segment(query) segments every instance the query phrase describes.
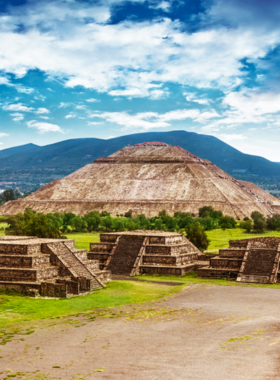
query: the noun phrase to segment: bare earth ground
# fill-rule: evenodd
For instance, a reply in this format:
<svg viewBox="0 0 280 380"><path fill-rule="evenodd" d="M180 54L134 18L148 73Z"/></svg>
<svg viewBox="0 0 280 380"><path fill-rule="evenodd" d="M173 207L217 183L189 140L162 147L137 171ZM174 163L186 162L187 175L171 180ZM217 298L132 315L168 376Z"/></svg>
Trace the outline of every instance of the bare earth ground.
<svg viewBox="0 0 280 380"><path fill-rule="evenodd" d="M0 379L104 379L117 380L121 379L170 380L176 379L207 380L280 379L280 291L276 289L206 285L192 285L185 288L182 292L163 300L100 311L92 311L82 314L29 323L22 327L32 329L30 335L14 335L11 341L1 346L0 358Z"/></svg>

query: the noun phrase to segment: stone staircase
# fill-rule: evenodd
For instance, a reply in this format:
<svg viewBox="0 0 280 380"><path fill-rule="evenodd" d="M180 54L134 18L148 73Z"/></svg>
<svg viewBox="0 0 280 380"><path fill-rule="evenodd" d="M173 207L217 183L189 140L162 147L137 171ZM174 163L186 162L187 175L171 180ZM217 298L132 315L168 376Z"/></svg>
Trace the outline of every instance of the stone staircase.
<svg viewBox="0 0 280 380"><path fill-rule="evenodd" d="M84 278L90 281L90 290L102 288L104 285L100 282L89 268L87 268L86 263L81 262L81 257L83 257L84 251L80 252L73 248L73 251L71 250L70 245L64 242L57 243L52 243L46 244L47 249L49 250L51 255L55 256L55 258L51 256L52 264L55 260L55 264L63 267L63 269L69 272L69 274L75 278ZM88 260L86 256L86 262Z"/></svg>
<svg viewBox="0 0 280 380"><path fill-rule="evenodd" d="M98 260L89 260L87 256L88 252L85 250L75 250L73 240L59 239L43 239L24 237L12 237L5 236L0 238L0 288L7 288L14 289L25 294L34 296L38 295L52 297L70 297L76 295L85 294L97 289L104 287L104 283L109 280L110 272L108 271L100 270Z"/></svg>
<svg viewBox="0 0 280 380"><path fill-rule="evenodd" d="M132 276L140 274L151 274L174 275L182 276L188 272L196 269L209 263L208 259L189 241L182 234L157 231L133 231L135 232L105 233L100 235L100 243L91 243L88 258L101 260L104 269L109 269L113 274L120 275L128 275Z"/></svg>
<svg viewBox="0 0 280 380"><path fill-rule="evenodd" d="M210 266L206 266L198 270L198 276L203 278L207 277L218 278L230 278L235 279L239 282L254 283L273 283L279 281L278 276L280 253L280 238L274 237L266 237L262 238L255 238L236 241L230 241L230 247L225 249L221 249L219 256L210 259Z"/></svg>
<svg viewBox="0 0 280 380"><path fill-rule="evenodd" d="M124 235L119 238L118 244L108 266L108 270L115 274L120 275L130 275L137 257L138 257L139 252L142 247L145 237L143 236Z"/></svg>

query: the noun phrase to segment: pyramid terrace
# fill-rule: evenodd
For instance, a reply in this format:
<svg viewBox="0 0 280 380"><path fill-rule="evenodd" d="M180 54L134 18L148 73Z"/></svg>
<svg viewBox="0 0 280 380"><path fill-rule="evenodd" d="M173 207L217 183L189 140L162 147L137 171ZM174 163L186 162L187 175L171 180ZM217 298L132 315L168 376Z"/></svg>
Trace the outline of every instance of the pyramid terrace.
<svg viewBox="0 0 280 380"><path fill-rule="evenodd" d="M95 289L103 288L110 277L110 272L102 270L100 270L98 260L88 260L86 250L78 250L74 248L74 240L58 239L40 239L35 237L9 236L0 237L0 288L14 289L18 291L31 296L68 297L84 294L91 292Z"/></svg>

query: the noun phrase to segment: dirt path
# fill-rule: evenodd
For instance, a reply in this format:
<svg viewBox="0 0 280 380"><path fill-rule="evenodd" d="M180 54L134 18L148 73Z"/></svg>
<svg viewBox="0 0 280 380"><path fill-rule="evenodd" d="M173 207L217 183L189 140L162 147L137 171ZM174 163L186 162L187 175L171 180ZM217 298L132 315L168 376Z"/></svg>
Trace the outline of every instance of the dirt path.
<svg viewBox="0 0 280 380"><path fill-rule="evenodd" d="M194 285L187 288L182 292L165 300L101 311L95 311L65 318L33 322L30 326L36 332L26 336L15 335L12 341L1 347L0 372L0 379L45 379L75 380L79 379L142 380L171 380L176 379L189 380L257 380L280 379L279 365L280 361L280 291L276 289L252 288L203 285Z"/></svg>

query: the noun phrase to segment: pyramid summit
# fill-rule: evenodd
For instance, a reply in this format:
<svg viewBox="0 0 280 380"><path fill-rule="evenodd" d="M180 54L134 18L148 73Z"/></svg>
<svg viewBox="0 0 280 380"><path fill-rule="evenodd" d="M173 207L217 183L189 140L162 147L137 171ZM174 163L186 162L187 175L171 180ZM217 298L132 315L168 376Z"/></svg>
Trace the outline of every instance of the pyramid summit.
<svg viewBox="0 0 280 380"><path fill-rule="evenodd" d="M243 181L239 181L222 170L209 161L198 157L182 148L159 142L147 142L132 146L128 146L107 157L102 157L76 171L63 179L53 181L26 198L8 202L0 208L0 215L12 215L30 208L40 212L71 212L82 215L94 210L109 212L113 215L123 214L129 210L136 214L144 213L148 217L155 216L163 209L170 214L181 211L197 214L200 207L210 205L215 209L235 218L243 218L251 215L251 211L259 211L265 215L273 214L273 204L277 199L255 185Z"/></svg>

